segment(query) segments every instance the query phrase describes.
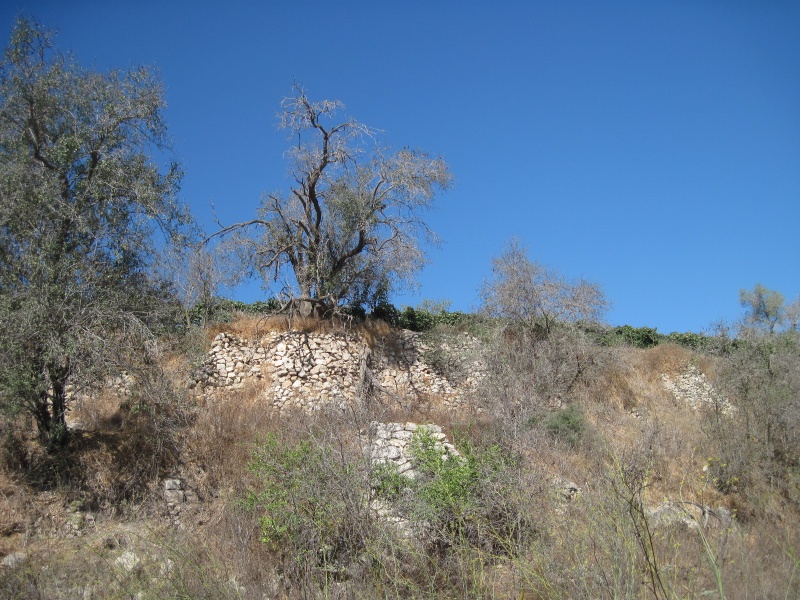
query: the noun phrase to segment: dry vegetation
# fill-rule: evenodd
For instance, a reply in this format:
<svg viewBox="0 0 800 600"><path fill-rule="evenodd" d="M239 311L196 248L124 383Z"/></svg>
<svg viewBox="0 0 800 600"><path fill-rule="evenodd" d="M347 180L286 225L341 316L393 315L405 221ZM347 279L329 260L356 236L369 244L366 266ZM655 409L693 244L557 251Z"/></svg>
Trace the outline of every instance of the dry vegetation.
<svg viewBox="0 0 800 600"><path fill-rule="evenodd" d="M212 319L214 299L231 269L197 246L161 260L163 273L153 273L153 229L188 243L195 227L178 198L181 171L151 157L170 155L161 82L146 69L98 74L52 46L52 32L21 16L0 66L0 163L2 230L0 247L0 599L301 598L800 598L800 341L797 330L800 305L761 285L739 295L747 315L734 340L689 334L662 336L653 329L624 326L611 334L595 323L609 306L599 284L568 278L529 258L516 241L493 263L491 279L481 288L484 315L465 315L397 309L384 301L393 283L411 283L424 261L421 238L435 238L420 217L451 178L447 164L420 151L376 148L368 127L347 117L336 126L339 101L311 102L299 85L282 105L281 125L298 137L292 148L293 193L264 195L257 218L225 227L211 236L232 235L245 271L262 274L293 312L336 317L329 320L241 315L230 324L196 328ZM383 322L346 319L368 305L388 322L419 331L443 326L429 335L431 367L455 381L472 363L437 344L437 335L476 329L483 377L461 412L446 412L431 390L423 401L387 398L361 385L357 405L308 413L272 412L258 383L226 394L195 398L186 381L222 329L249 340L289 329L313 334L345 330L378 347L393 333ZM414 478L369 453L372 421L432 422L443 426L460 453L449 452L431 429L404 429ZM681 378L688 367L713 381L718 394L686 401L665 388L663 377ZM74 385L93 386L85 400L76 399ZM125 369L133 384L108 384ZM156 331L172 331L177 338L157 339Z"/></svg>
<svg viewBox="0 0 800 600"><path fill-rule="evenodd" d="M581 337L533 339L486 336L489 352L499 360L472 402L484 411L444 412L432 405L400 407L380 404L324 413L275 415L264 405L258 384L208 402L194 402L182 392L180 372L191 360L176 354L165 357L160 374L128 398L105 393L75 409L85 428L61 456L40 451L29 423L5 423L4 455L0 478L0 553L8 559L23 551L25 558L0 569L1 598L398 598L696 598L797 598L800 530L796 470L785 461L780 479L777 464L754 456L750 478L728 486L719 480L724 458L712 409L694 411L664 388L661 374L677 375L690 363L712 380L725 370L724 359L668 344L645 350L598 346ZM409 539L367 510L366 495L371 475L364 454L370 420L438 422L472 462L462 488L429 488L427 533ZM179 477L190 497L177 517L165 507L163 479ZM239 320L225 328L239 335L254 336L286 327L285 320ZM271 468L294 456L302 458L280 476L288 495L275 497ZM307 331L327 331L331 324L293 322ZM359 328L361 334L387 333L384 324ZM581 490L567 501L563 490L570 481ZM251 468L257 447L265 463L260 471ZM571 367L563 361L565 355L578 357Z"/></svg>

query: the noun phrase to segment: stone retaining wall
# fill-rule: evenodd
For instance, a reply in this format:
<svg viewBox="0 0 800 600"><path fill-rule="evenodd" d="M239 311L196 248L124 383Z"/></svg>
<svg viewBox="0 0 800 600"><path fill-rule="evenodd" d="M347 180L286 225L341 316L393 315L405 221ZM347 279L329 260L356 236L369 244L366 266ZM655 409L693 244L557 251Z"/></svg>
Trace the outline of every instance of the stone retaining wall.
<svg viewBox="0 0 800 600"><path fill-rule="evenodd" d="M662 382L665 388L677 398L685 402L695 411L703 408L720 410L724 414L732 414L736 412L735 407L726 399L721 396L708 381L701 371L695 365L688 365L676 376L671 376L667 374L662 374Z"/></svg>
<svg viewBox="0 0 800 600"><path fill-rule="evenodd" d="M371 347L359 334L348 332L326 333L272 332L256 341L239 338L227 333L221 333L216 336L203 366L192 374L190 386L208 398L221 391L240 389L250 382L262 382L267 401L277 408L301 408L314 411L325 405L344 405L358 399L368 390L395 399L435 399L446 407L461 407L482 376L483 368L477 358L463 371L467 373L456 382L449 379L442 369L428 363L425 356L431 351L417 332L401 331L374 341ZM436 350L441 354L449 352L454 356L470 356L469 348L476 349L478 342L469 335L459 334Z"/></svg>
<svg viewBox="0 0 800 600"><path fill-rule="evenodd" d="M413 458L411 450L411 443L414 435L422 426L435 442L433 447L443 456L457 458L461 457L460 453L447 439L440 426L433 424L421 426L414 423L386 423L372 422L371 426L373 437L370 452L370 459L373 464L391 464L397 467L397 472L402 475L414 479L417 475L413 467Z"/></svg>

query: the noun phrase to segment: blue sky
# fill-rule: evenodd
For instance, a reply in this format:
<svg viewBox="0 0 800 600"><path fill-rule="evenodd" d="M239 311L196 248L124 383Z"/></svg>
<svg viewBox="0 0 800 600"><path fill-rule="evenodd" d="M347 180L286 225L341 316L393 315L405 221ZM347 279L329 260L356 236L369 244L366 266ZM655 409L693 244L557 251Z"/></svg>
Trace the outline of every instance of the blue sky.
<svg viewBox="0 0 800 600"><path fill-rule="evenodd" d="M431 251L417 292L395 297L395 304L415 304L421 299L450 299L454 310L476 309L480 282L490 275L490 263L513 235L529 248L531 256L569 276L600 282L614 306L607 316L609 323L656 327L661 331L700 331L716 320L739 317L738 290L760 282L794 300L800 289L800 3L763 1L625 2L316 1L296 2L7 1L0 8L0 33L4 47L16 15L21 11L58 30L57 45L76 54L81 64L99 69L144 64L157 67L166 86L167 118L176 154L186 170L182 194L205 227L212 229L211 201L225 224L253 217L262 193L287 189L286 134L276 128L278 107L297 80L314 99L337 98L346 103L347 113L380 130L391 145L417 147L442 156L451 167L456 185L438 199L427 221L445 242ZM264 295L257 282L235 292L248 302Z"/></svg>

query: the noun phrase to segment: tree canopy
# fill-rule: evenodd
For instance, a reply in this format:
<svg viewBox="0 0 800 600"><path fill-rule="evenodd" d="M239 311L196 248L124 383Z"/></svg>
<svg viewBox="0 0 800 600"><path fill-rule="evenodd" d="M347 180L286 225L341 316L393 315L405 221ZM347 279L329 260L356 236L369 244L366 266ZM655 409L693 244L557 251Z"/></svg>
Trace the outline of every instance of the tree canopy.
<svg viewBox="0 0 800 600"><path fill-rule="evenodd" d="M772 334L784 328L789 330L796 331L800 317L800 298L791 303L787 304L782 294L775 290L770 289L759 283L754 286L752 290L741 289L739 295L740 303L745 310L744 323L747 329L753 332L763 331Z"/></svg>
<svg viewBox="0 0 800 600"><path fill-rule="evenodd" d="M450 186L451 176L446 162L423 151L405 148L394 152L376 142L375 130L351 118L337 119L337 114L345 107L337 100L311 101L302 87L295 86L294 94L283 101L279 127L289 131L294 144L290 149L292 186L287 194L271 193L264 195L255 219L223 228L218 234L237 232L252 266L268 284L276 282L287 307L304 307L320 315L334 314L345 304L365 304L384 297L390 289L410 282L425 261L421 239L434 240L435 236L422 219L422 213L431 206L435 193Z"/></svg>
<svg viewBox="0 0 800 600"><path fill-rule="evenodd" d="M149 309L160 292L146 274L155 228L174 235L190 218L176 196L182 172L174 161L161 169L155 159L170 149L162 114L165 104L160 80L146 67L103 73L83 69L73 57L55 50L52 32L23 17L15 25L0 67L0 331L0 398L5 408L25 409L35 416L42 440L53 447L65 442L66 385L79 380L85 384L100 376L107 361L124 359L123 348L138 348L147 329Z"/></svg>

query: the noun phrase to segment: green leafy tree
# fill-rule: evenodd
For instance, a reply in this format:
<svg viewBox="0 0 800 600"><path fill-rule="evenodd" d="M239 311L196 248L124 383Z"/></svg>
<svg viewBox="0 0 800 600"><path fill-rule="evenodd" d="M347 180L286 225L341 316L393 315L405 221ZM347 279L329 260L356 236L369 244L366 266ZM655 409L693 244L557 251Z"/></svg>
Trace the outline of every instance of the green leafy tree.
<svg viewBox="0 0 800 600"><path fill-rule="evenodd" d="M41 440L52 449L66 443L67 384L89 384L103 376L108 365L138 354L146 339L153 310L163 305L164 294L148 276L148 263L156 228L174 235L188 222L188 214L176 198L181 173L174 162L161 169L154 159L169 149L162 114L165 104L160 81L146 68L101 73L81 68L73 57L56 51L51 32L27 18L18 19L0 66L0 331L0 399L5 409L24 410L35 416Z"/></svg>
<svg viewBox="0 0 800 600"><path fill-rule="evenodd" d="M301 87L295 86L294 95L284 100L280 126L290 132L293 146L289 153L292 161L291 174L295 182L288 194L271 193L264 196L256 219L225 227L217 234L237 233L244 249L248 249L252 267L268 282L278 282L287 307L322 315L332 314L346 305L373 304L375 299L384 299L392 287L409 282L425 262L419 239L435 240L434 236L421 217L438 191L448 188L451 178L446 162L425 152L405 148L398 151L387 150L375 142L374 130L353 119L338 120L336 115L344 106L337 100L311 101Z"/></svg>

